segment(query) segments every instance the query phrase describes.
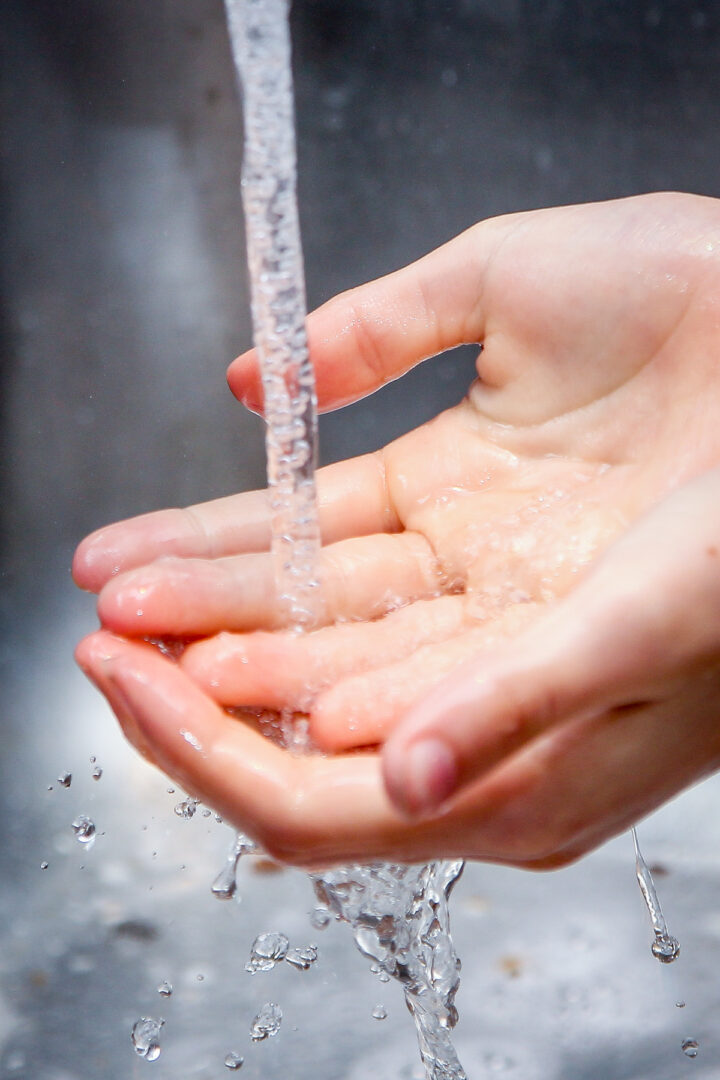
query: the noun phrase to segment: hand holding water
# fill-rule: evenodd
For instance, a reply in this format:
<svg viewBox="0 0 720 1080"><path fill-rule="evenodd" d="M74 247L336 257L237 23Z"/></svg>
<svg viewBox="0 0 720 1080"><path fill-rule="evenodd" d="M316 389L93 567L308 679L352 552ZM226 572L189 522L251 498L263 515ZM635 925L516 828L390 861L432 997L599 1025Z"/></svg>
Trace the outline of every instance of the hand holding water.
<svg viewBox="0 0 720 1080"><path fill-rule="evenodd" d="M350 858L424 859L436 854L458 854L528 865L557 865L592 847L719 764L720 531L720 390L717 378L720 213L716 201L683 196L654 196L622 202L539 212L485 222L403 272L335 299L308 320L321 407L331 408L365 394L427 356L461 342L483 341L478 382L464 403L376 454L321 471L323 627L301 639L278 628L264 499L261 492L133 520L95 534L80 547L74 571L80 584L99 591L102 623L116 634L199 637L175 667L149 646L100 632L81 644L78 657L109 698L131 738L163 767L282 857L307 864ZM309 709L313 739L334 756L294 759L224 712L224 704ZM231 367L231 386L252 405L260 405L254 357L249 353ZM339 752L379 744L385 748L350 755Z"/></svg>

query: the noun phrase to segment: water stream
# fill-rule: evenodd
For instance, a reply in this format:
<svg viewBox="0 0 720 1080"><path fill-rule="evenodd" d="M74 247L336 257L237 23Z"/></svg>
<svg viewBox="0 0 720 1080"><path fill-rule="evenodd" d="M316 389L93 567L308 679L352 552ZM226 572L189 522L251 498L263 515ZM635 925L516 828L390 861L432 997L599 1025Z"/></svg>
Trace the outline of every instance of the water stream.
<svg viewBox="0 0 720 1080"><path fill-rule="evenodd" d="M316 505L314 472L317 453L316 398L305 329L305 286L296 194L296 164L288 0L226 0L232 47L242 89L245 132L242 191L245 213L254 336L260 357L267 429L268 484L272 514L272 549L275 556L278 593L289 626L299 633L311 629L315 620L320 533ZM451 861L413 867L391 864L337 868L313 877L314 890L325 909L351 926L358 948L374 962L378 975L400 981L417 1028L420 1051L428 1080L465 1080L449 1034L457 1018L454 1002L460 967L449 933L448 897L462 870L462 861ZM217 894L231 895L237 849L232 849L223 880L216 882ZM285 717L284 740L299 750L305 737L292 717Z"/></svg>
<svg viewBox="0 0 720 1080"><path fill-rule="evenodd" d="M632 837L634 846L637 880L649 914L654 934L651 950L654 957L662 963L671 963L677 959L680 949L678 940L669 932L651 872L640 850L636 828L632 828Z"/></svg>

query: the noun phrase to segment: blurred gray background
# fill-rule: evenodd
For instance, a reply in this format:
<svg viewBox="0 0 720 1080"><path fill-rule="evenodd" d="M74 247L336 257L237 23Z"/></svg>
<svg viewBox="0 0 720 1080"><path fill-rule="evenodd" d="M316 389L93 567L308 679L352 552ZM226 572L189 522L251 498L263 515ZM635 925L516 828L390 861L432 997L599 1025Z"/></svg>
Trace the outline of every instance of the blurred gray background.
<svg viewBox="0 0 720 1080"><path fill-rule="evenodd" d="M180 795L126 750L104 705L71 665L73 641L93 626L93 602L72 589L68 569L74 545L87 532L112 519L262 484L264 465L261 424L233 401L223 380L226 365L250 340L238 182L241 142L239 111L221 0L3 0L0 11L2 109L0 311L1 634L0 647L0 1080L119 1080L151 1073L161 1080L220 1079L228 1050L246 1054L243 1076L323 1080L414 1077L415 1042L397 991L374 981L341 926L318 933L307 920L312 898L303 875L243 870L241 905L218 905L208 890L230 838L226 829L200 814L186 822L172 814ZM670 188L720 195L720 5L702 0L296 0L293 10L301 205L310 304L406 263L487 214ZM674 968L661 971L649 955L650 930L633 881L632 846L623 837L573 869L542 877L472 866L455 894L455 927L465 965L458 1042L470 1076L634 1078L720 1075L718 865L718 782L713 780L678 800L644 827L645 849L684 955ZM458 350L321 424L323 462L371 449L462 397L473 373L473 350ZM283 928L296 943L317 939L322 960L304 976L288 969L250 978L242 969L256 932ZM163 1055L153 1064L134 1058L128 1030L140 1014L165 1017ZM273 999L286 1012L282 1032L268 1044L250 1046L247 1027L258 1004ZM95 817L99 834L93 850L80 849L69 825L79 811ZM701 1042L697 1059L684 1058L679 1043L688 1034ZM154 988L167 977L176 989L165 1001ZM91 754L105 769L101 781L91 781ZM75 775L68 791L54 781L66 769ZM378 1001L388 1006L388 1020L371 1019Z"/></svg>

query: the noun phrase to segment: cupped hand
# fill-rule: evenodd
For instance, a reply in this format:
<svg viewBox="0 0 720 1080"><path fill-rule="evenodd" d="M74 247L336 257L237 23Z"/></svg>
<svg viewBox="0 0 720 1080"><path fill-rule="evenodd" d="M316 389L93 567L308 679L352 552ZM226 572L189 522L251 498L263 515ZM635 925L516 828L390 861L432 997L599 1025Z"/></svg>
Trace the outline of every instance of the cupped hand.
<svg viewBox="0 0 720 1080"><path fill-rule="evenodd" d="M144 646L102 634L81 645L79 659L125 716L132 735L159 763L241 825L254 827L272 850L295 861L458 854L546 866L576 857L718 764L718 622L709 599L717 594L717 476L709 470L720 461L720 393L717 378L720 213L715 200L665 195L511 216L481 224L415 265L338 298L311 316L308 326L321 406L330 408L370 391L425 357L461 342L482 342L477 381L463 403L374 455L330 467L319 474L323 583L318 630L302 639L282 631L268 546L268 515L261 492L141 518L93 534L78 550L74 570L79 584L97 590L102 623L117 634L196 638L176 668ZM333 752L384 743L384 791L379 752L292 759L222 710L223 704L306 710L316 744ZM254 354L246 354L231 367L230 384L251 406L260 406ZM203 755L182 735L177 707L191 701L182 722L213 750ZM696 619L689 596L703 609Z"/></svg>

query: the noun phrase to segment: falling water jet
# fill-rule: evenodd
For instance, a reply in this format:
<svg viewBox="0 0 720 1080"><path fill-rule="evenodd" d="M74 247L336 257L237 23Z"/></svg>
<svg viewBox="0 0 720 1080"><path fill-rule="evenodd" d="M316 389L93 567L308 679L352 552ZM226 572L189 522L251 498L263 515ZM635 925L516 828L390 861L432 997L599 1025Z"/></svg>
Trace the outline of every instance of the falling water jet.
<svg viewBox="0 0 720 1080"><path fill-rule="evenodd" d="M677 959L680 951L680 945L676 938L669 933L652 875L640 851L636 829L632 828L632 833L635 855L637 880L649 913L654 934L654 939L651 947L652 955L662 963L668 964Z"/></svg>
<svg viewBox="0 0 720 1080"><path fill-rule="evenodd" d="M226 0L232 47L242 89L245 133L242 185L251 286L253 324L263 383L272 539L278 596L286 625L298 633L310 629L316 621L320 541L314 475L317 452L316 395L305 329L305 287L296 195L296 159L287 0ZM352 926L357 946L402 986L416 1024L421 1055L428 1080L465 1080L449 1034L457 1018L454 1002L460 967L449 933L448 896L464 865L457 860L414 867L389 864L340 868L312 878L322 905ZM308 738L288 714L281 725L284 744L297 750Z"/></svg>

